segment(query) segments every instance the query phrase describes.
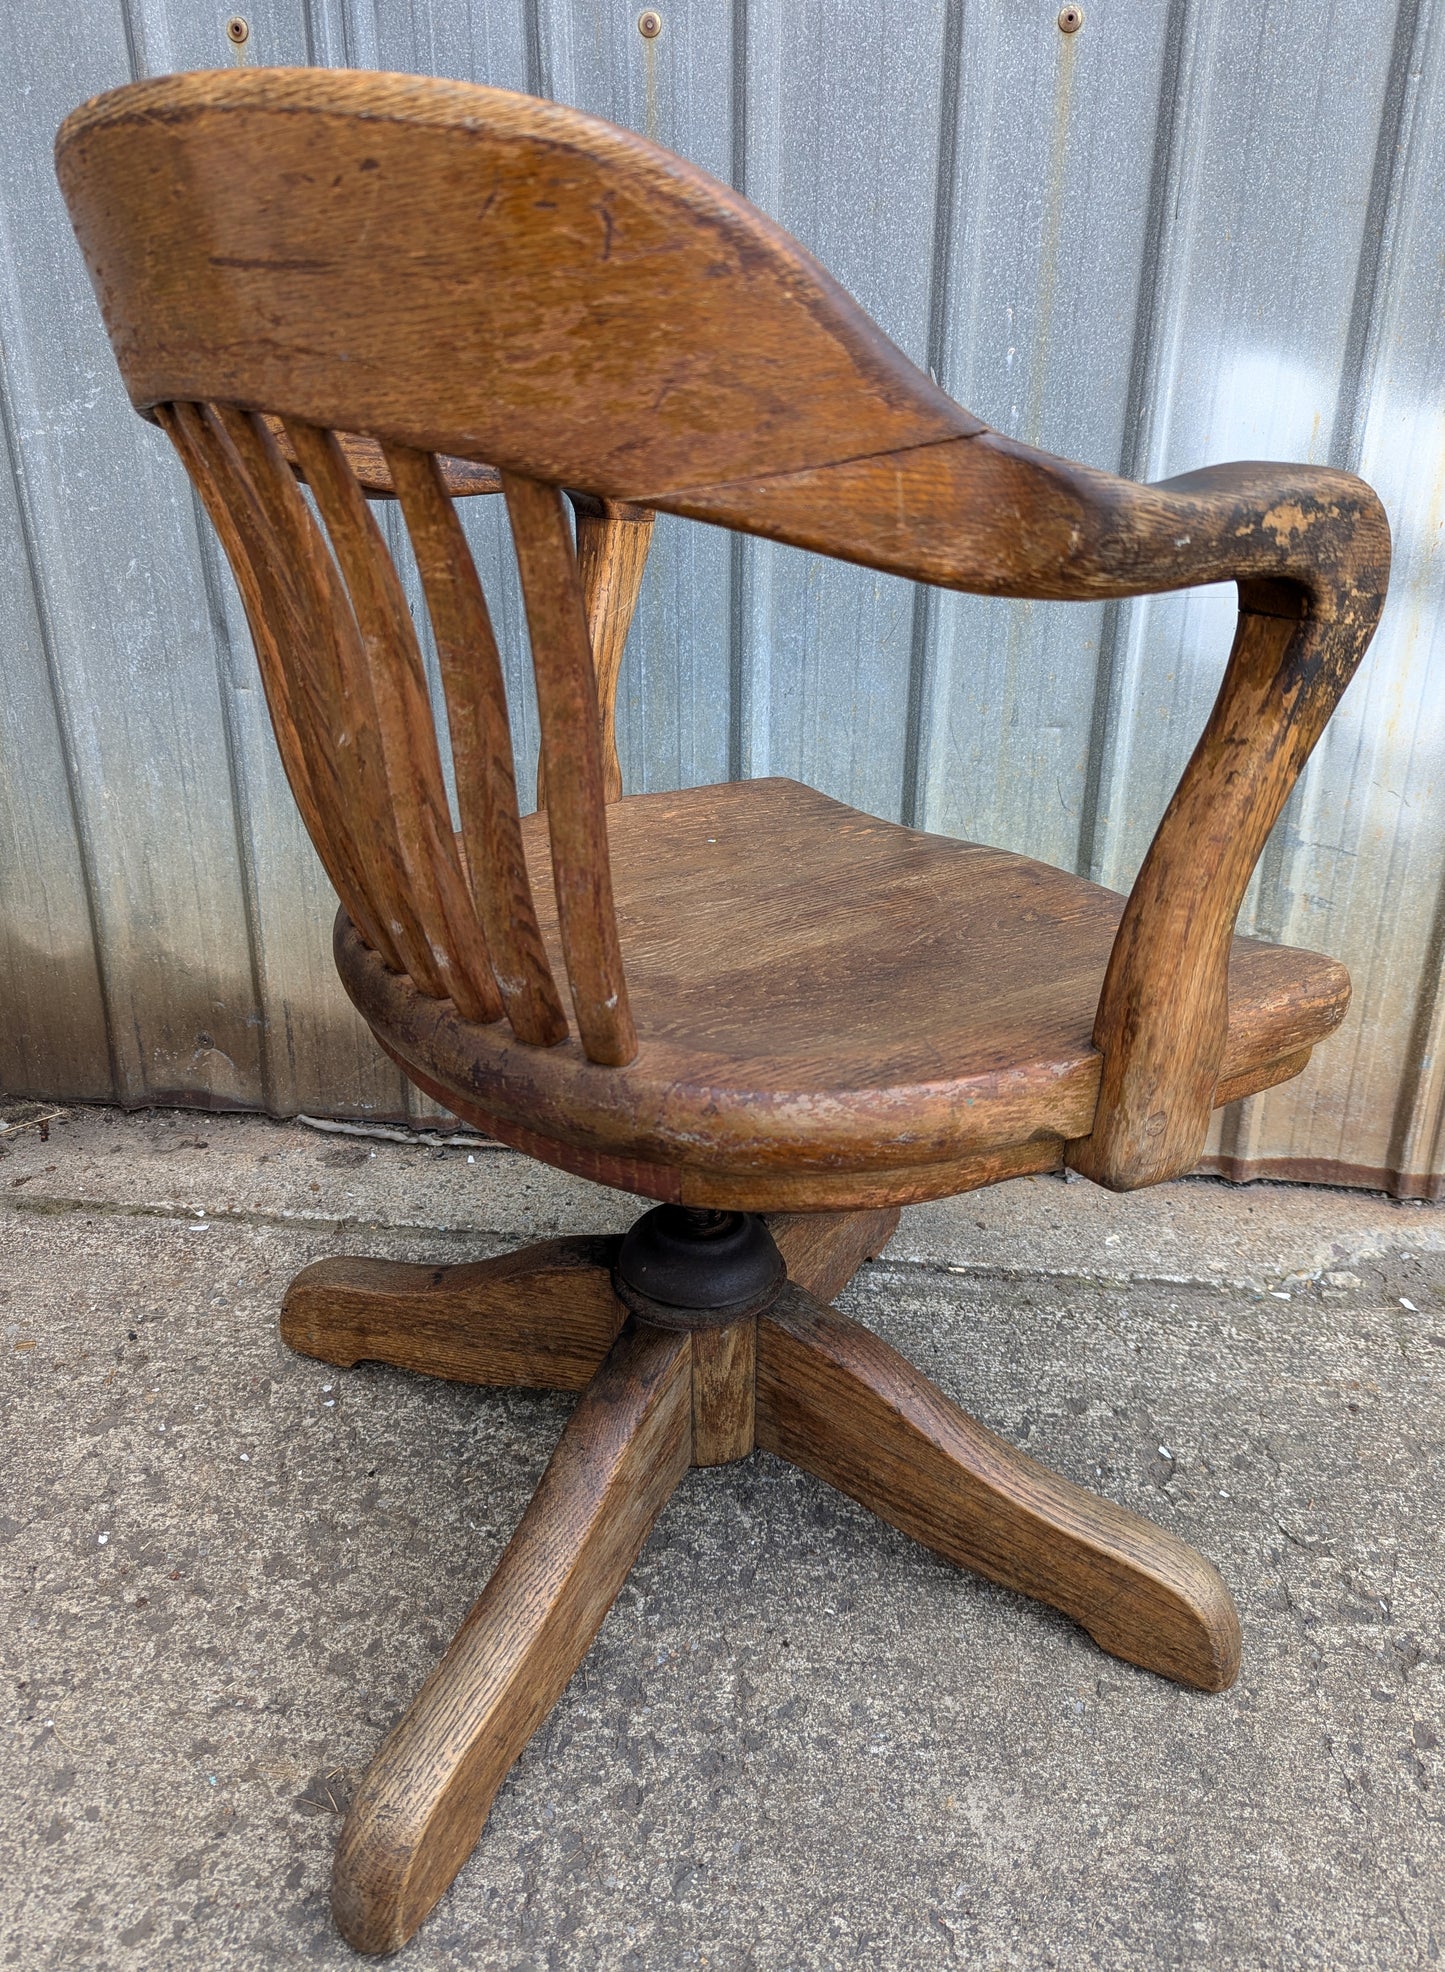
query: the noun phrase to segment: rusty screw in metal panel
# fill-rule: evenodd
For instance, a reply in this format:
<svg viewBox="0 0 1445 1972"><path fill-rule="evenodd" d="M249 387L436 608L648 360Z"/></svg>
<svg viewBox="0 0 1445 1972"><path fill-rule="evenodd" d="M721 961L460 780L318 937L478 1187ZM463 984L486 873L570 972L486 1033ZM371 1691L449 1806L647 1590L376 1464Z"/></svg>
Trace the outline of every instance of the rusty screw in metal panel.
<svg viewBox="0 0 1445 1972"><path fill-rule="evenodd" d="M662 19L659 13L653 10L647 10L639 15L637 25L640 35L645 39L651 40L659 36L662 30Z"/></svg>
<svg viewBox="0 0 1445 1972"><path fill-rule="evenodd" d="M1061 32L1072 35L1080 30L1084 22L1083 9L1076 5L1067 5L1061 9L1057 18L1057 24Z"/></svg>
<svg viewBox="0 0 1445 1972"><path fill-rule="evenodd" d="M237 47L243 46L249 39L251 31L249 22L243 17L236 15L228 18L225 31L229 40Z"/></svg>

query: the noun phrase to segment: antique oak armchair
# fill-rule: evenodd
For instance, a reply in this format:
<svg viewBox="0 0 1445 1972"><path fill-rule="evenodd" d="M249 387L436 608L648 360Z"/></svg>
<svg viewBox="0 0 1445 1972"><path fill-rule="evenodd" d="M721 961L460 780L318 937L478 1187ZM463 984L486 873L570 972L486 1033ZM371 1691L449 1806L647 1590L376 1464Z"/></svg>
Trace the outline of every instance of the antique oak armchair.
<svg viewBox="0 0 1445 1972"><path fill-rule="evenodd" d="M449 1109L538 1159L659 1202L624 1239L565 1238L480 1264L431 1269L346 1259L310 1266L289 1288L281 1328L292 1347L341 1366L370 1358L449 1378L582 1392L537 1492L482 1598L360 1784L335 1860L335 1915L355 1946L385 1952L408 1938L477 1842L497 1786L580 1662L661 1507L687 1468L774 1451L822 1477L950 1559L1068 1612L1109 1652L1206 1691L1235 1677L1239 1625L1215 1568L1177 1537L1052 1475L966 1416L890 1348L827 1303L892 1232L900 1206L1066 1165L1119 1190L1180 1176L1197 1162L1213 1107L1295 1076L1345 1012L1348 975L1329 959L1232 935L1264 839L1372 634L1387 583L1388 527L1370 489L1338 470L1248 463L1141 487L1043 454L986 429L910 363L798 245L734 192L641 138L554 105L486 88L398 76L290 70L190 74L117 89L74 112L57 141L60 178L131 399L172 439L224 545L249 617L280 751L305 824L340 899L335 962L383 1050ZM1025 858L893 826L785 779L622 798L611 729L617 671L656 509L764 536L937 585L999 596L1088 601L1235 580L1239 622L1218 699L1128 899ZM454 498L501 486L517 549L539 704L544 802L520 819L502 668ZM367 495L399 500L437 643L459 814L455 833L414 625Z"/></svg>

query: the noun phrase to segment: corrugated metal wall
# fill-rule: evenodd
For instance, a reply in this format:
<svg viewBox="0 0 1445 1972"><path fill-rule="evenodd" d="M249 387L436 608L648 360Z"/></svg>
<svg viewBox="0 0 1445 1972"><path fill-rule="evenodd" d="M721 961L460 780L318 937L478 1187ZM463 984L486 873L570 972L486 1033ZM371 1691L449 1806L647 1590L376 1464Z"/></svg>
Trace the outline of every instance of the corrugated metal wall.
<svg viewBox="0 0 1445 1972"><path fill-rule="evenodd" d="M661 38L644 41L630 0L253 0L248 60L411 69L534 91L636 127L733 182L815 250L910 355L1002 431L1143 478L1237 457L1325 460L1361 470L1383 494L1397 537L1397 574L1382 633L1267 852L1246 925L1344 957L1357 984L1349 1025L1299 1082L1230 1112L1215 1165L1436 1191L1442 1182L1440 686L1437 652L1445 500L1445 44L1438 0L1088 0L1082 33L1062 35L1050 0L664 0ZM17 1093L398 1114L409 1100L344 1003L328 958L330 900L286 794L231 584L166 444L128 410L51 176L54 127L81 98L135 75L226 64L225 12L182 0L0 0L7 57L0 93L0 335L7 470L0 471L0 1084ZM1122 607L1015 605L927 593L893 579L664 520L623 675L623 768L634 790L784 770L876 813L1019 849L1126 888L1212 699L1231 631L1229 591ZM494 502L473 502L470 519L508 650L525 751L535 746L516 596Z"/></svg>

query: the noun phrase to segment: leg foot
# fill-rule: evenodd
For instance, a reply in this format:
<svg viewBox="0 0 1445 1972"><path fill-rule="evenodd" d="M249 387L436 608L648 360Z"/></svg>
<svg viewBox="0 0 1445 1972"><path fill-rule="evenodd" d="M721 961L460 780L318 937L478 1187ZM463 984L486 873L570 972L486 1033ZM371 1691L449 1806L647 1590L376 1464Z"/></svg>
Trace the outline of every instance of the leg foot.
<svg viewBox="0 0 1445 1972"><path fill-rule="evenodd" d="M587 1385L621 1328L626 1312L612 1291L611 1272L618 1239L581 1237L546 1241L482 1262L438 1267L349 1258L321 1260L303 1270L290 1284L282 1309L281 1335L294 1350L346 1368L366 1359L469 1383L580 1390Z"/></svg>
<svg viewBox="0 0 1445 1972"><path fill-rule="evenodd" d="M1211 1691L1226 1688L1238 1672L1239 1623L1227 1589L1211 1563L1175 1535L1054 1475L967 1416L882 1339L790 1285L759 1325L756 1406L756 1443L813 1472L948 1559L1058 1608L1078 1621L1105 1650L1182 1683Z"/></svg>
<svg viewBox="0 0 1445 1972"><path fill-rule="evenodd" d="M689 1337L631 1324L622 1332L573 1414L536 1493L492 1577L443 1659L366 1773L342 1833L333 1875L333 1907L341 1933L359 1950L383 1954L404 1944L450 1882L481 1834L496 1789L579 1665L660 1510L691 1461L691 1371Z"/></svg>

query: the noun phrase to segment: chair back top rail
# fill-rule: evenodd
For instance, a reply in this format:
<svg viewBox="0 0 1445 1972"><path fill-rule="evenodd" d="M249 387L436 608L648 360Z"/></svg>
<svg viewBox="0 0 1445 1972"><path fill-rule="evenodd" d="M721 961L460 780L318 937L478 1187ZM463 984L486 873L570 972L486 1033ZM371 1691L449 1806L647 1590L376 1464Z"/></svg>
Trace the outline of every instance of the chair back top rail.
<svg viewBox="0 0 1445 1972"><path fill-rule="evenodd" d="M949 587L1048 600L1122 597L1232 579L1240 584L1241 623L1214 713L1140 873L1116 942L1094 1032L1106 1059L1094 1129L1070 1154L1100 1182L1129 1187L1190 1169L1203 1143L1224 1044L1229 933L1270 826L1373 633L1388 579L1389 529L1373 492L1348 473L1300 466L1225 466L1147 488L1055 458L989 431L904 356L800 245L728 187L642 138L561 106L475 85L345 71L247 70L158 78L108 93L72 113L57 139L57 170L132 401L175 439L237 569L292 785L327 869L363 937L421 987L545 1046L565 1025L526 886L495 642L450 496L503 485L518 551L538 685L546 796L564 953L579 1037L592 1060L622 1063L636 1050L608 872L604 803L618 792L609 700L647 538L639 533L614 596L619 517L659 508ZM436 631L457 770L465 864L454 845L415 637L365 492L399 495ZM575 547L557 488L580 507ZM324 538L287 461L311 484ZM612 530L600 561L593 517Z"/></svg>

